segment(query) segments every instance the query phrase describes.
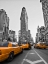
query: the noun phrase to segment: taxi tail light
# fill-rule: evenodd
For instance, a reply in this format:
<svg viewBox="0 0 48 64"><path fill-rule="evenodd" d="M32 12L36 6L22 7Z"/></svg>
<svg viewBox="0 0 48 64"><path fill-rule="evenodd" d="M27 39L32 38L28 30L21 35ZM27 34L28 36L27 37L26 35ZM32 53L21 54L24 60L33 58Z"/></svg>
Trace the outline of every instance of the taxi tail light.
<svg viewBox="0 0 48 64"><path fill-rule="evenodd" d="M0 51L0 56L2 53L0 49Z"/></svg>

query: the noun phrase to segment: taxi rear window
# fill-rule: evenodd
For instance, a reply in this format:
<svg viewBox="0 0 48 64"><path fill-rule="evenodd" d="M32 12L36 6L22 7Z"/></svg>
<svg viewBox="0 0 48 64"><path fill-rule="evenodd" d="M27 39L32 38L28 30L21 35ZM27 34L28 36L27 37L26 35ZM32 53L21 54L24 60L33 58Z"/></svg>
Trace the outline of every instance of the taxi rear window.
<svg viewBox="0 0 48 64"><path fill-rule="evenodd" d="M27 42L23 42L22 44L27 44Z"/></svg>
<svg viewBox="0 0 48 64"><path fill-rule="evenodd" d="M4 42L3 44L0 44L0 47L8 47L9 42L8 44L8 42Z"/></svg>

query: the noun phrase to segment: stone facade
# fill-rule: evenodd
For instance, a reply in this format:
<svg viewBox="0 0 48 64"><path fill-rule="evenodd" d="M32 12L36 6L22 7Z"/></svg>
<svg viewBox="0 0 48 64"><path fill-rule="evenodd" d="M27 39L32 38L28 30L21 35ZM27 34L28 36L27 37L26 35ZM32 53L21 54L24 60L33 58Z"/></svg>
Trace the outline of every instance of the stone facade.
<svg viewBox="0 0 48 64"><path fill-rule="evenodd" d="M5 10L1 9L0 12L0 33L2 33L2 38L1 36L0 39L1 37L3 41L3 39L8 39L9 31L9 18L6 13Z"/></svg>
<svg viewBox="0 0 48 64"><path fill-rule="evenodd" d="M42 26L40 28L40 41L45 42L45 28L46 27Z"/></svg>
<svg viewBox="0 0 48 64"><path fill-rule="evenodd" d="M20 27L21 31L21 42L23 42L27 41L27 37L28 25L28 18L27 13L25 7L23 7L21 13L21 18L20 16L21 24L21 29Z"/></svg>
<svg viewBox="0 0 48 64"><path fill-rule="evenodd" d="M36 36L36 42L37 44L40 40L40 42L45 42L45 27L43 26L39 27L38 25Z"/></svg>
<svg viewBox="0 0 48 64"><path fill-rule="evenodd" d="M45 27L45 31L46 43L48 42L48 0L40 0L41 4L42 2L42 7L44 19Z"/></svg>

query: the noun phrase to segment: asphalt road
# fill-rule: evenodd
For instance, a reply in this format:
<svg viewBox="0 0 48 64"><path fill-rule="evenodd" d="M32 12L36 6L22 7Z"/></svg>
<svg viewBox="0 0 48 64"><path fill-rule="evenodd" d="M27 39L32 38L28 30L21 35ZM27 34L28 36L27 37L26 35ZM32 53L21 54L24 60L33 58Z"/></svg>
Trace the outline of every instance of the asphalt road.
<svg viewBox="0 0 48 64"><path fill-rule="evenodd" d="M23 53L18 55L14 57L13 61L10 62L4 61L3 64L48 64L48 49L34 49L34 48L30 50L24 50Z"/></svg>
<svg viewBox="0 0 48 64"><path fill-rule="evenodd" d="M30 50L23 60L21 64L48 64L48 49L32 49L34 50Z"/></svg>
<svg viewBox="0 0 48 64"><path fill-rule="evenodd" d="M36 49L35 49L37 53L38 51L38 55L39 53L40 55L47 63L48 64L48 49Z"/></svg>

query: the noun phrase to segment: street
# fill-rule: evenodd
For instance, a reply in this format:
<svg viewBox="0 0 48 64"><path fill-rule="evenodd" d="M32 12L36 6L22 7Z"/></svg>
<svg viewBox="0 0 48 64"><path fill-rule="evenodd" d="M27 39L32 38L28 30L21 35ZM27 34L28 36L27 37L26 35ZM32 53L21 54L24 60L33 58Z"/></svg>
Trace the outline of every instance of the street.
<svg viewBox="0 0 48 64"><path fill-rule="evenodd" d="M34 49L34 48L30 50L24 50L23 53L20 54L14 57L13 61L10 62L4 61L3 64L48 64L48 49Z"/></svg>
<svg viewBox="0 0 48 64"><path fill-rule="evenodd" d="M23 58L22 64L48 64L48 54L45 53L48 53L48 50L40 49L34 49L29 52L27 54L24 59Z"/></svg>
<svg viewBox="0 0 48 64"><path fill-rule="evenodd" d="M3 1L5 0L0 0L0 64L48 64L48 0L7 0ZM8 62L7 60L8 58Z"/></svg>

